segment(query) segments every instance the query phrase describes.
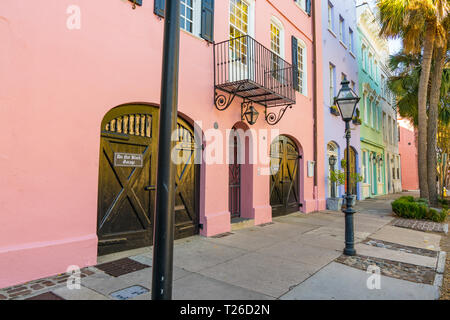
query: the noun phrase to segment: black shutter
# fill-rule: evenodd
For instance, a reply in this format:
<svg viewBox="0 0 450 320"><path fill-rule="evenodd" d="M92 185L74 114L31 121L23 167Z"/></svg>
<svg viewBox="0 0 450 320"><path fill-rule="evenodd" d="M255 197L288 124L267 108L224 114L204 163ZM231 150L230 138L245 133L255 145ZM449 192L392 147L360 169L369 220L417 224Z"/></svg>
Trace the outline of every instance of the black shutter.
<svg viewBox="0 0 450 320"><path fill-rule="evenodd" d="M295 90L299 91L298 74L298 43L297 39L293 36L292 37L292 57L293 77L293 86Z"/></svg>
<svg viewBox="0 0 450 320"><path fill-rule="evenodd" d="M312 5L311 1L313 0L306 0L306 11L308 15L311 15L311 11Z"/></svg>
<svg viewBox="0 0 450 320"><path fill-rule="evenodd" d="M164 17L165 11L165 0L155 0L154 3L154 13L159 16L162 17Z"/></svg>
<svg viewBox="0 0 450 320"><path fill-rule="evenodd" d="M214 38L214 0L202 0L201 17L201 37L210 42L213 42Z"/></svg>

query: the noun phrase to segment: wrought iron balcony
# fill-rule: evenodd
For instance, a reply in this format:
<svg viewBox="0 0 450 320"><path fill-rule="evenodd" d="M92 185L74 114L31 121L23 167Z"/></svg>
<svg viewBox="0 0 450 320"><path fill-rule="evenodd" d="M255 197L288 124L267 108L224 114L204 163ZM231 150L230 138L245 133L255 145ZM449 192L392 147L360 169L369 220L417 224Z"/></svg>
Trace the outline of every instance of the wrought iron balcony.
<svg viewBox="0 0 450 320"><path fill-rule="evenodd" d="M221 42L214 45L214 68L215 104L217 109L224 110L228 108L236 96L238 96L244 99L243 103L257 103L265 107L266 120L271 124L278 123L287 108L295 103L294 79L295 75L292 65L287 62L252 38L248 35ZM266 108L278 107L284 106L277 115L272 112L268 113ZM218 90L222 91L229 94L219 93Z"/></svg>

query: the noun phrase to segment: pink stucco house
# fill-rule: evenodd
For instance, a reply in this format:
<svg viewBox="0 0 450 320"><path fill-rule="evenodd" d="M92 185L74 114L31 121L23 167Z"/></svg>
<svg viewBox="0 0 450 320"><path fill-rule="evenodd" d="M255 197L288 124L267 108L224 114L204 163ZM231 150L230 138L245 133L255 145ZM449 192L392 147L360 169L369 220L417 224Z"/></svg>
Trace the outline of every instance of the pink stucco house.
<svg viewBox="0 0 450 320"><path fill-rule="evenodd" d="M399 129L399 152L401 159L401 172L402 190L406 191L413 190L419 190L418 166L418 162L417 143L415 130L411 123L406 119L402 119L398 119Z"/></svg>
<svg viewBox="0 0 450 320"><path fill-rule="evenodd" d="M160 92L164 8L161 0L145 0L134 8L132 2L124 0L56 0L36 1L0 1L0 71L0 107L1 111L0 192L0 288L63 272L71 265L86 266L96 264L98 255L151 244ZM178 151L192 156L177 168L176 234L178 238L195 234L210 236L230 231L233 219L238 218L257 224L270 222L273 216L300 210L305 213L325 209L323 135L323 101L321 52L322 48L320 2L286 0L243 0L199 1L182 0L182 20L179 88ZM232 158L237 147L245 149L245 161L237 166L223 161L211 161L206 154L199 163L192 160L202 153L210 152L217 139L227 142L213 150ZM245 81L247 96L234 85L235 98L227 109L220 112L214 103L217 96L231 97L226 90L239 81ZM253 138L267 142L257 152L271 156L270 165L249 160L257 144ZM241 108L258 112L260 117L252 126L241 113ZM227 60L220 55L219 43L241 36L240 41L224 45ZM227 75L219 80L219 67L227 61L231 65L221 70ZM232 75L232 70L247 72L246 76ZM264 61L256 53L255 48L267 56ZM276 174L271 175L264 171L268 165ZM271 129L277 129L279 138L271 136ZM282 118L277 117L289 106Z"/></svg>

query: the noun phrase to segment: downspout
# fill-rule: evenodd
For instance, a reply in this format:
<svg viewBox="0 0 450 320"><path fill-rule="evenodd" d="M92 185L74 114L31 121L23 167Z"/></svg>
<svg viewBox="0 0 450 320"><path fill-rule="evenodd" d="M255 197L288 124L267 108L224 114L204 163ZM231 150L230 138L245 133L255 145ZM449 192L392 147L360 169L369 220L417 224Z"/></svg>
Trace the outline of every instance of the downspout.
<svg viewBox="0 0 450 320"><path fill-rule="evenodd" d="M314 190L313 194L316 201L316 212L319 208L318 197L318 148L317 141L318 143L317 135L318 137L317 112L317 63L317 43L316 16L317 12L316 7L316 1L311 0L312 3L311 8L312 13L312 17L313 45L313 95L312 99L313 107L313 124L314 140L313 144L314 164Z"/></svg>

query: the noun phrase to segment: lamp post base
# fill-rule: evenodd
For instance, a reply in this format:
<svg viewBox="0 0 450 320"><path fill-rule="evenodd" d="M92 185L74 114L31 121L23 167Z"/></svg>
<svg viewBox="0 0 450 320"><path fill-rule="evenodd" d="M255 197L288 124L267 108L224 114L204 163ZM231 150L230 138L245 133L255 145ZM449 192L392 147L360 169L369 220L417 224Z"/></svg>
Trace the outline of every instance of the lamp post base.
<svg viewBox="0 0 450 320"><path fill-rule="evenodd" d="M356 250L351 248L345 248L343 252L345 255L350 256L355 256L356 254Z"/></svg>

